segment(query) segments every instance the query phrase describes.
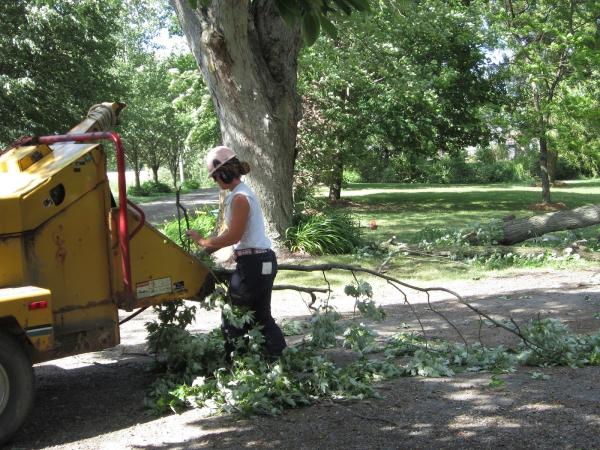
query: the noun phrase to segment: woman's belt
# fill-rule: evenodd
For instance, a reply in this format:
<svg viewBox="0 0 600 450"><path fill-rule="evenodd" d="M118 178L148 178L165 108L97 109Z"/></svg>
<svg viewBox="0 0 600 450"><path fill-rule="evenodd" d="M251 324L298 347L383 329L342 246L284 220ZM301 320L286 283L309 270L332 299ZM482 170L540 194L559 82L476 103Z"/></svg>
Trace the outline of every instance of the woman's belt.
<svg viewBox="0 0 600 450"><path fill-rule="evenodd" d="M270 249L247 248L246 248L244 249L240 249L234 250L234 253L236 257L255 254L261 254L266 253L270 251Z"/></svg>

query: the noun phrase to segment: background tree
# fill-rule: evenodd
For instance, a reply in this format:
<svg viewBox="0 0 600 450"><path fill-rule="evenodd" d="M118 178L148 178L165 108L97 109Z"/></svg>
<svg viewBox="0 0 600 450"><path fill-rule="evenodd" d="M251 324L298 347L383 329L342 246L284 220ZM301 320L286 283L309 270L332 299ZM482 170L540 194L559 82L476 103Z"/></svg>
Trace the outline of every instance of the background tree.
<svg viewBox="0 0 600 450"><path fill-rule="evenodd" d="M108 0L101 2L93 0L70 1L66 0L40 1L20 1L0 1L0 19L3 25L0 38L0 143L9 143L21 135L44 134L66 131L95 103L120 97L121 89L111 69L111 62L120 48L119 35L122 25L122 5L120 0Z"/></svg>
<svg viewBox="0 0 600 450"><path fill-rule="evenodd" d="M204 168L204 160L207 150L221 142L221 138L218 121L208 90L199 72L193 56L189 53L178 55L173 55L169 58L170 64L169 74L171 79L169 88L176 119L180 125L183 152L181 156L184 164L184 172L190 177L204 185L213 185L213 180L206 176Z"/></svg>
<svg viewBox="0 0 600 450"><path fill-rule="evenodd" d="M301 163L322 174L320 180L330 185L330 199L339 199L343 167L352 166L373 181L412 181L418 178L417 170L420 161L448 154L455 155L468 146L488 142L489 131L482 108L497 99L484 53L489 40L484 33L479 9L466 7L459 1L447 2L428 0L420 2L378 2L368 20L362 17L350 18L339 25L338 39L321 41L303 52L300 68L302 91L308 112L301 121L300 148Z"/></svg>
<svg viewBox="0 0 600 450"><path fill-rule="evenodd" d="M129 86L127 98L128 107L122 115L122 126L121 131L124 137L124 142L127 147L135 150L129 155L129 160L135 170L141 169L141 163L145 164L151 169L154 182L158 182L158 170L165 162L166 134L172 125L169 121L171 106L168 96L169 80L167 69L153 54L148 53L139 55L130 61L130 71ZM139 176L136 174L136 185L139 185Z"/></svg>
<svg viewBox="0 0 600 450"><path fill-rule="evenodd" d="M596 177L600 172L600 69L591 72L586 79L572 80L561 88L559 97L553 112L554 119L552 128L549 132L549 144L558 149L559 155L556 167L556 178L563 179L575 178L579 176Z"/></svg>
<svg viewBox="0 0 600 450"><path fill-rule="evenodd" d="M518 101L514 119L521 124L520 131L537 139L539 146L539 152L543 202L547 203L551 201L550 193L551 169L556 158L556 149L550 148L550 137L557 118L557 107L563 94L561 90L571 79L596 70L600 62L598 48L599 43L598 20L600 13L600 4L594 0L540 0L535 2L520 0L489 1L490 13L490 22L504 38L508 49L507 56L512 74L513 91Z"/></svg>
<svg viewBox="0 0 600 450"><path fill-rule="evenodd" d="M176 112L171 100L171 108L165 111L166 115L166 121L169 125L164 131L164 160L167 167L172 178L173 184L176 188L180 185L179 180L180 165L183 165L186 155L188 149L185 143L186 137L192 127L191 121L189 116Z"/></svg>

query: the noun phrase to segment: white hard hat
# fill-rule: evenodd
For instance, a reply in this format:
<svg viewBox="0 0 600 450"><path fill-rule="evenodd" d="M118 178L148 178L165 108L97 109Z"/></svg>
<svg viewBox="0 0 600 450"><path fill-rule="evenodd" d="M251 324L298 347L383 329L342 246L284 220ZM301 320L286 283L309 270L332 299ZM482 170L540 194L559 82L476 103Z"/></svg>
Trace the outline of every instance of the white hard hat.
<svg viewBox="0 0 600 450"><path fill-rule="evenodd" d="M206 157L206 161L207 169L210 176L220 167L228 161L238 156L230 148L223 146L217 146L209 151Z"/></svg>

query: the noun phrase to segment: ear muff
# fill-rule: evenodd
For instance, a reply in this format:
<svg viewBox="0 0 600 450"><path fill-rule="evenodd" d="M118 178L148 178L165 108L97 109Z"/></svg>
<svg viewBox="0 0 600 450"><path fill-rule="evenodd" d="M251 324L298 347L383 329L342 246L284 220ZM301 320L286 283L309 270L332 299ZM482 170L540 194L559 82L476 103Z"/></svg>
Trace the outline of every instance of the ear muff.
<svg viewBox="0 0 600 450"><path fill-rule="evenodd" d="M232 174L228 171L219 170L218 175L219 177L223 183L228 184L232 182L234 178Z"/></svg>

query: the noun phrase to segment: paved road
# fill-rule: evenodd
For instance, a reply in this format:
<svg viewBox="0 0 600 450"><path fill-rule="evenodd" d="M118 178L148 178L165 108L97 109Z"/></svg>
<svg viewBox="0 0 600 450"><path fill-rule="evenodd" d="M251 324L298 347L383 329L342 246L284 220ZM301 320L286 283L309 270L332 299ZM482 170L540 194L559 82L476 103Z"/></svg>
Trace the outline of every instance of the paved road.
<svg viewBox="0 0 600 450"><path fill-rule="evenodd" d="M177 217L177 210L175 200L175 194L160 200L146 203L139 204L146 215L146 220L153 224L160 224L166 220L169 220ZM195 207L208 204L217 205L218 203L219 192L218 188L207 188L198 190L193 192L181 195L181 203L190 213L196 209Z"/></svg>

